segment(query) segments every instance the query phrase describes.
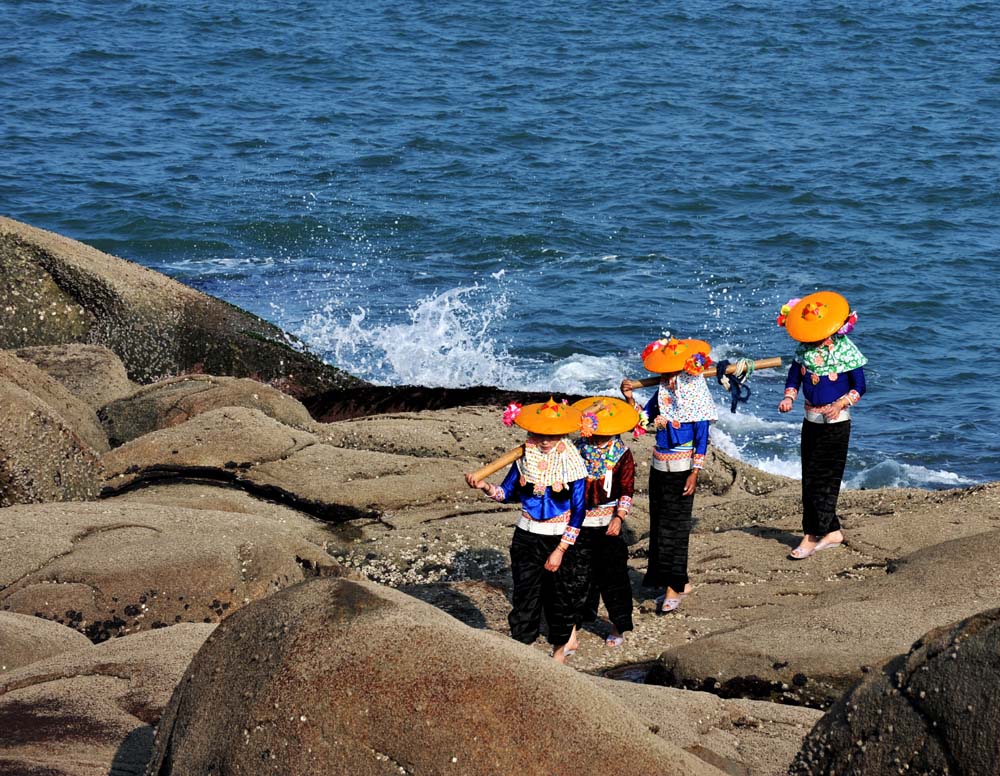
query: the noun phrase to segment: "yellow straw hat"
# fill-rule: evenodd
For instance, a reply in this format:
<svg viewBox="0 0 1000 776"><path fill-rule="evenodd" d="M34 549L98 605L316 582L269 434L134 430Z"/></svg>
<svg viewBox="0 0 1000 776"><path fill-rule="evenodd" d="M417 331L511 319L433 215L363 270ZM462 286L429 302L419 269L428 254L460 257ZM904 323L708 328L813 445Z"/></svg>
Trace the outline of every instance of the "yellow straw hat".
<svg viewBox="0 0 1000 776"><path fill-rule="evenodd" d="M649 372L664 373L686 371L692 374L699 374L713 364L708 355L711 349L710 344L702 340L694 339L679 340L672 338L656 340L647 345L642 354L644 366Z"/></svg>
<svg viewBox="0 0 1000 776"><path fill-rule="evenodd" d="M602 396L593 396L573 403L571 406L583 413L583 422L581 428L582 436L587 437L595 434L602 436L612 436L631 431L639 421L639 413L632 405L618 398Z"/></svg>
<svg viewBox="0 0 1000 776"><path fill-rule="evenodd" d="M582 414L579 410L567 404L558 403L551 398L546 402L527 405L521 408L513 422L530 433L546 435L564 435L579 431L582 419Z"/></svg>
<svg viewBox="0 0 1000 776"><path fill-rule="evenodd" d="M788 333L794 340L805 343L821 341L832 335L842 327L850 314L850 307L847 300L841 294L831 291L818 291L799 300L786 312L783 307L784 325Z"/></svg>

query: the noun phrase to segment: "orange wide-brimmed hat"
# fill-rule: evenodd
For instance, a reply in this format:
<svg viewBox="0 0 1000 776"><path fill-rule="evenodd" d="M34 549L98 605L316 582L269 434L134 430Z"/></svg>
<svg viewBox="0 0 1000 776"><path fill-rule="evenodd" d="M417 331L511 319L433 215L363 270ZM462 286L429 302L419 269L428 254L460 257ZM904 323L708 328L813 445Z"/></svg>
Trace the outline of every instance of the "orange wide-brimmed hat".
<svg viewBox="0 0 1000 776"><path fill-rule="evenodd" d="M783 307L784 325L788 333L794 340L806 343L824 340L839 330L845 323L851 313L848 301L841 294L831 291L818 291L799 300L786 312Z"/></svg>
<svg viewBox="0 0 1000 776"><path fill-rule="evenodd" d="M579 431L581 425L582 415L579 410L568 404L558 403L551 398L547 402L526 405L521 408L513 422L530 433L548 435L564 435Z"/></svg>
<svg viewBox="0 0 1000 776"><path fill-rule="evenodd" d="M576 402L570 405L583 413L581 433L584 437L592 435L611 436L631 431L639 422L639 413L632 405L618 398L602 396L593 396Z"/></svg>
<svg viewBox="0 0 1000 776"><path fill-rule="evenodd" d="M653 341L647 345L642 354L644 366L649 372L662 373L685 371L691 374L700 374L712 364L709 354L711 348L710 344L702 340L694 339L679 340L672 338Z"/></svg>

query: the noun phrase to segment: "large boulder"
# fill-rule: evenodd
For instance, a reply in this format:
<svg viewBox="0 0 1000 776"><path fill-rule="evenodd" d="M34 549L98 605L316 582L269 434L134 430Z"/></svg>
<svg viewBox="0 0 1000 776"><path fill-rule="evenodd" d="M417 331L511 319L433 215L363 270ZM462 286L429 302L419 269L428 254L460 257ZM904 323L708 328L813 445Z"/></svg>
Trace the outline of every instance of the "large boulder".
<svg viewBox="0 0 1000 776"><path fill-rule="evenodd" d="M430 606L389 588L346 580L316 580L283 591L226 619L195 657L162 717L149 775L264 773L439 774L605 774L609 763L627 763L630 770L646 774L720 774L717 770L655 735L643 721L585 677L506 637L471 629Z"/></svg>
<svg viewBox="0 0 1000 776"><path fill-rule="evenodd" d="M78 632L65 626L41 618L0 610L0 675L50 656L76 648L89 647L90 643L87 638Z"/></svg>
<svg viewBox="0 0 1000 776"><path fill-rule="evenodd" d="M314 528L307 517L282 522L263 516L136 503L99 502L14 506L0 512L0 609L39 616L68 625L97 641L131 632L182 622L216 622L235 609L313 575L339 573L340 568L322 546L305 538Z"/></svg>
<svg viewBox="0 0 1000 776"><path fill-rule="evenodd" d="M0 507L26 503L93 499L99 494L101 480L99 459L96 453L52 407L28 391L9 381L0 379Z"/></svg>
<svg viewBox="0 0 1000 776"><path fill-rule="evenodd" d="M75 396L65 387L34 364L20 358L11 351L0 351L0 382L21 388L46 405L50 413L56 416L88 446L99 454L109 449L107 438L93 408Z"/></svg>
<svg viewBox="0 0 1000 776"><path fill-rule="evenodd" d="M364 384L346 373L322 363L288 335L266 321L131 262L111 256L82 243L5 218L0 218L0 349L82 342L107 346L121 358L131 379L144 384L172 374L194 371L253 378L273 384L294 395L308 396L328 390Z"/></svg>
<svg viewBox="0 0 1000 776"><path fill-rule="evenodd" d="M201 624L184 624L75 649L0 676L0 772L7 774L29 774L33 776L125 776L142 774L150 758L154 727L189 661L215 626Z"/></svg>
<svg viewBox="0 0 1000 776"><path fill-rule="evenodd" d="M625 681L593 677L599 687L617 698L632 712L644 719L659 736L731 774L742 776L786 776L789 765L801 747L804 736L823 713L809 708L742 699L723 699L711 694Z"/></svg>
<svg viewBox="0 0 1000 776"><path fill-rule="evenodd" d="M882 670L868 675L833 706L808 735L790 772L799 776L830 775L855 776L895 773L977 774L1000 774L1000 705L995 701L1000 693L1000 609L994 609L930 632L914 644L908 653L888 662Z"/></svg>
<svg viewBox="0 0 1000 776"><path fill-rule="evenodd" d="M766 609L748 623L668 649L661 657L665 683L692 689L708 689L726 696L743 695L805 703L820 707L829 706L869 669L876 668L904 649L928 630L971 615L987 607L1000 606L1000 556L996 553L1000 529L934 544L888 564L885 573L848 587L838 586L812 597L787 596L778 615Z"/></svg>
<svg viewBox="0 0 1000 776"><path fill-rule="evenodd" d="M85 403L95 412L105 405L131 394L138 387L129 380L124 365L114 352L101 345L73 344L21 348L15 351L18 357L33 364L64 386L71 394Z"/></svg>
<svg viewBox="0 0 1000 776"><path fill-rule="evenodd" d="M103 407L100 414L112 445L117 446L157 430L177 425L205 412L226 407L245 407L255 409L287 425L301 428L314 425L304 406L291 396L254 380L243 378L217 377L206 375L186 375L153 383Z"/></svg>

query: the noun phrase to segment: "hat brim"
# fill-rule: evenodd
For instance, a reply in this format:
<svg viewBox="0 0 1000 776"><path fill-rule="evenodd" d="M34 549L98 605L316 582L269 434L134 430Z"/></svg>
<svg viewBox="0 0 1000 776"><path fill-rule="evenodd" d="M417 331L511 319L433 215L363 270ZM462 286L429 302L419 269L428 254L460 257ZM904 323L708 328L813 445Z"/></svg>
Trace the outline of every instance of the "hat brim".
<svg viewBox="0 0 1000 776"><path fill-rule="evenodd" d="M600 436L612 436L628 432L635 428L639 421L639 413L631 404L615 397L599 396L594 396L574 402L571 406L577 409L582 413L593 411L594 405L600 403L603 407L594 412L598 424L593 433Z"/></svg>
<svg viewBox="0 0 1000 776"><path fill-rule="evenodd" d="M836 333L844 324L850 313L849 303L841 294L830 291L819 291L800 299L789 312L785 322L785 327L790 337L799 342L807 343L821 341ZM818 305L820 313L815 312Z"/></svg>
<svg viewBox="0 0 1000 776"><path fill-rule="evenodd" d="M570 405L558 404L558 416L550 409L545 410L547 403L537 403L524 406L514 421L516 425L530 433L546 435L566 435L579 431L582 419L582 413Z"/></svg>
<svg viewBox="0 0 1000 776"><path fill-rule="evenodd" d="M680 346L677 353L671 353L661 349L653 350L643 361L644 366L648 371L661 374L682 371L687 360L697 353L709 354L711 350L710 344L702 340L693 339L679 340Z"/></svg>

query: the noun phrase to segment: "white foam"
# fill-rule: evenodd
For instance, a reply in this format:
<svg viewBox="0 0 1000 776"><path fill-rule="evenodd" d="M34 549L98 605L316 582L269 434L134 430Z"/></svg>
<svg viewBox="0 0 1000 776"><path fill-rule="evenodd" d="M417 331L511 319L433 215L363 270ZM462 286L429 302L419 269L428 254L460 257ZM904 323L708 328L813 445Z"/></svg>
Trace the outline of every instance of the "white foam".
<svg viewBox="0 0 1000 776"><path fill-rule="evenodd" d="M785 447L780 442L788 440L788 434L797 430L797 426L788 423L767 421L751 414L733 415L727 412L724 416L720 411L720 420L712 426L710 433L711 444L728 455L763 471L796 479L801 479L801 463L798 457L790 458L783 457L775 453L769 456L748 453L747 449L751 443L760 444L761 438L741 439L727 432L727 427L732 431L734 425L744 431L766 428L778 428L779 432L770 436L771 447Z"/></svg>
<svg viewBox="0 0 1000 776"><path fill-rule="evenodd" d="M456 288L420 299L406 314L407 320L403 323L368 326L366 309L360 308L345 322L337 319L337 305L331 304L307 319L296 334L312 348L331 357L334 364L372 382L387 384L410 384L437 387L461 387L477 385L497 385L505 387L520 387L524 375L502 344L490 334L495 322L503 319L508 303L505 293L491 293L479 285Z"/></svg>
<svg viewBox="0 0 1000 776"><path fill-rule="evenodd" d="M973 484L974 481L949 471L932 469L921 466L902 463L889 459L864 470L845 483L846 487L854 489L870 489L888 487L906 487L923 488L960 487Z"/></svg>

